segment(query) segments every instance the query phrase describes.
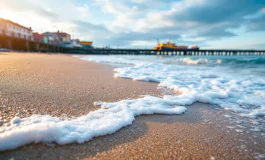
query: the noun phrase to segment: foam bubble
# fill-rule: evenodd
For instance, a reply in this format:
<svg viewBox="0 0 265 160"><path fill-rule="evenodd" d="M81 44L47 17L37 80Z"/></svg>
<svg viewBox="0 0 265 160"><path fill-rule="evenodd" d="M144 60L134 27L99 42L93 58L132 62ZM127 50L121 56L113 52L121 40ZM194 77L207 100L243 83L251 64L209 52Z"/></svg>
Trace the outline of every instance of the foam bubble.
<svg viewBox="0 0 265 160"><path fill-rule="evenodd" d="M22 120L18 117L14 117L11 121L11 124L19 124L21 121Z"/></svg>

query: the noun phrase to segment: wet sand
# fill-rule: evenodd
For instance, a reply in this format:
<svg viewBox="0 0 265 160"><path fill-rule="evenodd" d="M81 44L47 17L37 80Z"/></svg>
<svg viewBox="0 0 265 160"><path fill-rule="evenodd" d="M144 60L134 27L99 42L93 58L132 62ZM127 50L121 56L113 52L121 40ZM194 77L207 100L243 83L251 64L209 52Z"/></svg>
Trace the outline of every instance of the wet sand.
<svg viewBox="0 0 265 160"><path fill-rule="evenodd" d="M0 103L3 107L0 111L2 118L9 120L18 112L22 118L29 115L27 114L49 114L53 116L66 116L71 117L83 115L98 108L92 104L96 101L114 102L129 98L137 98L141 95L160 95L161 93L156 89L157 83L148 83L133 81L126 79L113 78L113 67L106 65L98 64L80 60L69 55L31 54L4 53L0 55Z"/></svg>
<svg viewBox="0 0 265 160"><path fill-rule="evenodd" d="M83 144L73 144L61 146L56 144L33 144L21 147L17 149L0 153L0 159L91 159L95 158L102 159L208 159L257 159L262 158L265 153L265 136L263 131L257 132L250 130L253 125L251 120L247 119L243 119L235 114L222 110L216 106L205 104L195 104L187 107L188 111L182 115L158 115L140 116L136 118L132 125L125 127L113 134L95 138L92 140ZM91 63L77 59L68 55L7 53L0 54L0 114L2 118L1 122L7 122L17 114L19 117L26 117L35 114L48 114L54 116L67 117L82 116L99 107L93 106L94 101L100 101L112 102L130 98L138 98L139 96L148 94L158 96L162 96L162 91L157 89L157 83L150 83L134 81L126 79L113 78L113 67L107 65ZM225 118L226 113L232 117ZM242 123L237 124L239 118ZM236 126L233 128L228 128L228 126Z"/></svg>

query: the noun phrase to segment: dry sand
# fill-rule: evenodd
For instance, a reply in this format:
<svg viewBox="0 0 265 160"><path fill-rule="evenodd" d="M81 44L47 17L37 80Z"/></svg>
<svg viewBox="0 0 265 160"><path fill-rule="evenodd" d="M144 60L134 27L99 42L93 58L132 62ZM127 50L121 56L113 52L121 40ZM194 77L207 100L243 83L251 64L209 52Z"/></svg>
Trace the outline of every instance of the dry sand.
<svg viewBox="0 0 265 160"><path fill-rule="evenodd" d="M83 144L73 144L61 146L56 144L33 144L25 146L15 150L0 153L0 159L87 159L91 158L106 159L212 159L257 159L262 158L265 153L265 142L263 132L256 132L248 130L253 126L251 119L243 119L235 114L224 111L215 106L204 104L195 104L188 107L188 111L183 115L161 115L141 116L137 117L133 125L125 127L114 134L96 138ZM101 100L106 102L117 101L128 98L137 98L141 95L149 94L158 96L162 96L162 91L156 89L157 83L138 82L127 79L123 79L113 78L113 67L106 65L92 63L74 58L68 55L11 53L0 53L0 114L2 118L0 121L8 121L17 114L21 117L25 117L35 114L47 114L55 116L66 116L70 117L83 115L98 108L93 106L93 102ZM233 116L231 118L224 118L225 113ZM233 129L227 128L227 126L236 126ZM238 122L239 118L241 122L239 126ZM244 132L238 132L240 128Z"/></svg>

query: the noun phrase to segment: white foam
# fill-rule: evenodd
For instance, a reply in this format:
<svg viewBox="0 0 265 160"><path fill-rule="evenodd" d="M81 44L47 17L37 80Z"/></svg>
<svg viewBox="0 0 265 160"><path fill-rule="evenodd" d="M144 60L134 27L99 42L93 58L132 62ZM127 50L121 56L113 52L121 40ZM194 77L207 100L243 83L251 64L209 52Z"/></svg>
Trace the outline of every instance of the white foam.
<svg viewBox="0 0 265 160"><path fill-rule="evenodd" d="M168 60L158 59L161 61L151 57L148 62L144 58L134 59L133 61L134 67L128 67L115 69L115 77L128 78L135 80L151 82L158 82L160 87L167 88L181 94L178 98L179 105L191 104L195 102L201 102L205 103L216 104L225 109L240 113L240 115L254 118L259 117L265 117L265 80L262 76L256 75L246 75L249 71L235 72L230 72L231 68L220 67L202 66L197 64L205 64L209 63L214 64L218 64L223 63L222 59L209 60L205 58L199 58L195 59L187 58L179 58L174 61L178 63L188 64L192 64L188 66L186 65L170 65L174 63ZM104 59L110 60L109 63L115 63L119 62L118 58L114 56L111 57L111 61L107 56L103 57L93 57L92 61L96 61ZM228 64L240 61L241 59L232 58L234 59L228 59ZM180 102L185 101L185 104ZM247 60L252 58L245 58Z"/></svg>
<svg viewBox="0 0 265 160"><path fill-rule="evenodd" d="M224 115L224 117L228 118L232 118L232 116L230 115Z"/></svg>
<svg viewBox="0 0 265 160"><path fill-rule="evenodd" d="M130 56L125 56L121 57L113 56L109 55L111 56L91 56L79 57L80 59L89 61L99 63L109 63L114 64L112 63L119 64L125 64L134 65L140 62L132 59L128 59L129 57Z"/></svg>
<svg viewBox="0 0 265 160"><path fill-rule="evenodd" d="M0 135L0 151L13 149L30 143L47 142L55 142L61 145L67 144L75 142L79 143L83 143L95 137L113 133L123 127L132 124L136 116L144 114L181 114L186 111L186 107L179 106L175 103L164 98L159 98L150 96L146 96L142 98L131 100L125 100L114 103L108 103L100 102L95 104L102 104L101 109L100 109L83 116L77 118L65 120L61 120L56 117L52 117L48 115L34 115L30 117L22 119L15 117L9 127L5 127Z"/></svg>
<svg viewBox="0 0 265 160"><path fill-rule="evenodd" d="M240 133L245 131L241 129L236 129L236 132L240 132Z"/></svg>
<svg viewBox="0 0 265 160"><path fill-rule="evenodd" d="M183 63L192 65L203 64L208 63L208 59L201 58L199 59L193 60L190 58L183 58L182 61Z"/></svg>
<svg viewBox="0 0 265 160"><path fill-rule="evenodd" d="M146 64L139 64L133 67L130 67L115 69L115 77L124 77L136 80L147 81L153 80L151 81L159 82L159 86L173 90L181 95L173 97L179 102L179 105L185 105L197 102L216 104L228 110L241 113L242 116L254 117L265 116L265 100L264 102L265 79L261 77L245 76L236 73L232 74L213 69L209 67L207 68L208 69L188 66L170 65L155 63L150 63ZM187 104L181 103L183 101L187 102ZM199 70L203 69L203 71Z"/></svg>
<svg viewBox="0 0 265 160"><path fill-rule="evenodd" d="M216 62L217 64L221 64L222 62L222 60L217 60Z"/></svg>
<svg viewBox="0 0 265 160"><path fill-rule="evenodd" d="M251 131L260 132L261 130L261 128L257 127L250 129Z"/></svg>
<svg viewBox="0 0 265 160"><path fill-rule="evenodd" d="M21 119L18 117L14 117L11 121L12 124L17 124L21 122Z"/></svg>
<svg viewBox="0 0 265 160"><path fill-rule="evenodd" d="M234 129L236 127L234 126L225 126L230 129Z"/></svg>

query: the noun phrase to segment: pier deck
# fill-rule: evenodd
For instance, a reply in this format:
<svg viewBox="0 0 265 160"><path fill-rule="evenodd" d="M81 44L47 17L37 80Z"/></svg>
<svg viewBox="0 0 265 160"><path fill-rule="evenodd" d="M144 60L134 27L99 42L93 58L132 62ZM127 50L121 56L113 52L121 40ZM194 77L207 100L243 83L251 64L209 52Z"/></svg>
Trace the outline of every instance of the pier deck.
<svg viewBox="0 0 265 160"><path fill-rule="evenodd" d="M145 49L90 49L86 50L82 49L67 49L66 52L71 53L90 54L109 55L135 55L177 55L188 56L205 55L203 56L212 55L218 55L222 56L229 55L260 55L265 56L265 50L238 50L218 49L212 49L192 50L179 50L165 51L161 51Z"/></svg>

